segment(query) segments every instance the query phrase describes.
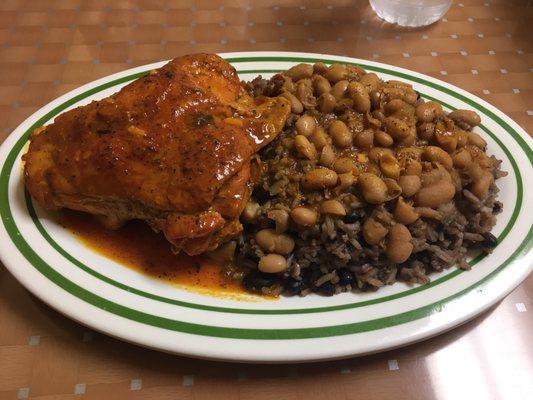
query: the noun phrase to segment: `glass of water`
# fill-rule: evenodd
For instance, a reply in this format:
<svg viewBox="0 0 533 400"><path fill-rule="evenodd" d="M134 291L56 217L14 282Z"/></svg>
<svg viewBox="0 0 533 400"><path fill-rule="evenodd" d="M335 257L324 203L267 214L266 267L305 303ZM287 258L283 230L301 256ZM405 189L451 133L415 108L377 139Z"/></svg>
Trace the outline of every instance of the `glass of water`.
<svg viewBox="0 0 533 400"><path fill-rule="evenodd" d="M390 23L395 23L401 26L412 27L419 27L428 25L433 23L440 19L448 10L452 4L452 0L370 0L370 5L379 17Z"/></svg>

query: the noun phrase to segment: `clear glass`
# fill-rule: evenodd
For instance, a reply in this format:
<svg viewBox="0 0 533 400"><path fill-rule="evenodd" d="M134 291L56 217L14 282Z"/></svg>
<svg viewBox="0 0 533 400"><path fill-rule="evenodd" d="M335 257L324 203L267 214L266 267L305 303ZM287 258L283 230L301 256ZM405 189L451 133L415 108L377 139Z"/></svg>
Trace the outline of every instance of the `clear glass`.
<svg viewBox="0 0 533 400"><path fill-rule="evenodd" d="M444 16L452 4L452 0L370 0L370 5L379 17L390 23L395 23L402 26L415 27L425 26L435 22Z"/></svg>

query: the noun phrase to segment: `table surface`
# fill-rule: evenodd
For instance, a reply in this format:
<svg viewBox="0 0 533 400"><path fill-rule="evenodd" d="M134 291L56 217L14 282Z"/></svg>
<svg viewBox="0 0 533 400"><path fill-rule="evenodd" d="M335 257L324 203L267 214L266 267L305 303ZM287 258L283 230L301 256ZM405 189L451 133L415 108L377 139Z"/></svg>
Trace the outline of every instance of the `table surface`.
<svg viewBox="0 0 533 400"><path fill-rule="evenodd" d="M308 51L360 57L404 67L430 75L469 90L507 113L531 134L533 122L533 8L528 0L456 0L444 19L428 28L406 29L386 24L375 17L367 2L354 0L305 1L291 0L168 1L85 0L1 0L0 5L0 140L4 139L25 118L52 99L84 83L127 68L188 53L263 50ZM533 399L533 275L489 312L450 332L418 344L385 353L342 361L296 365L249 365L193 360L144 349L91 331L52 310L32 296L0 264L0 399L11 399L221 399L389 399Z"/></svg>

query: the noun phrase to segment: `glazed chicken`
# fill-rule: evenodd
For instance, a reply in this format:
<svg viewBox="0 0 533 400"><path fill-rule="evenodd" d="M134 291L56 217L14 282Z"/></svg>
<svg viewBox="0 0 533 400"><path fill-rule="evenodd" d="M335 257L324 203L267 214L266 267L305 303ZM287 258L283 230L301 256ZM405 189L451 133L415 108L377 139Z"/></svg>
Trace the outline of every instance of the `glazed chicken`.
<svg viewBox="0 0 533 400"><path fill-rule="evenodd" d="M282 128L290 110L288 100L281 98L253 98L248 95L234 68L217 55L198 54L176 58L164 66L131 83L112 96L66 112L58 116L52 124L37 129L31 134L29 150L25 156L25 182L31 196L40 204L49 209L69 208L95 214L107 227L114 228L131 219L144 219L155 231L161 231L177 250L193 255L214 249L220 244L238 235L242 229L239 216L249 198L260 168L256 153L276 137Z"/></svg>

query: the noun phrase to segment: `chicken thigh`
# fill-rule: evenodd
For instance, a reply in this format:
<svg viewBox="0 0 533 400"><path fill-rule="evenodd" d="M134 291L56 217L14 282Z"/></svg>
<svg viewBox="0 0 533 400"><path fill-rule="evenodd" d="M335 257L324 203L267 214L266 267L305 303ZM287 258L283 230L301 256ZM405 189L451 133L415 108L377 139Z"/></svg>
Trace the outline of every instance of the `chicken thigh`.
<svg viewBox="0 0 533 400"><path fill-rule="evenodd" d="M176 58L164 66L131 83L112 96L66 112L58 116L51 125L35 129L31 136L29 149L25 157L25 180L28 191L37 202L49 209L67 208L84 211L96 215L109 227L117 227L129 219L143 219L158 231L162 231L175 248L192 255L211 250L240 233L242 227L238 218L249 197L258 174L259 163L256 153L278 135L290 111L288 100L281 98L252 98L246 92L233 67L216 55L198 54Z"/></svg>

